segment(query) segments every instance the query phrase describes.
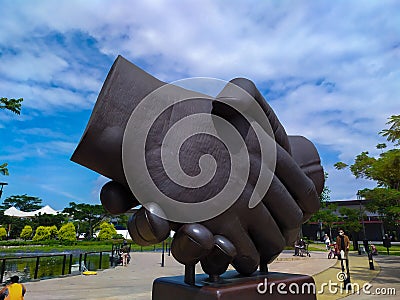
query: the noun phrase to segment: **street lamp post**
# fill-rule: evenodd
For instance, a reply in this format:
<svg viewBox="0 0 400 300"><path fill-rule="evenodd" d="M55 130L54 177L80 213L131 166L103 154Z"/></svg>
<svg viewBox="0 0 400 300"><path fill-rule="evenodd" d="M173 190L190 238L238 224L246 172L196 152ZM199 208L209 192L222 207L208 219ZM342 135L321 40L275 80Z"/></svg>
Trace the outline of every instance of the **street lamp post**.
<svg viewBox="0 0 400 300"><path fill-rule="evenodd" d="M3 188L6 184L7 185L9 184L5 182L0 182L0 187L1 185L0 192L0 199L1 197L3 192Z"/></svg>
<svg viewBox="0 0 400 300"><path fill-rule="evenodd" d="M366 239L366 232L365 228L364 219L362 212L362 206L361 204L362 198L361 196L358 191L357 196L357 198L359 202L360 217L361 219L363 230L364 239Z"/></svg>
<svg viewBox="0 0 400 300"><path fill-rule="evenodd" d="M374 267L372 252L373 251L370 251L369 243L367 238L366 235L364 220L362 213L361 203L362 199L362 198L358 191L357 194L357 198L359 201L360 213L361 219L362 217L362 222L364 238L363 242L365 250L367 253L367 255L369 263L370 270L375 270Z"/></svg>

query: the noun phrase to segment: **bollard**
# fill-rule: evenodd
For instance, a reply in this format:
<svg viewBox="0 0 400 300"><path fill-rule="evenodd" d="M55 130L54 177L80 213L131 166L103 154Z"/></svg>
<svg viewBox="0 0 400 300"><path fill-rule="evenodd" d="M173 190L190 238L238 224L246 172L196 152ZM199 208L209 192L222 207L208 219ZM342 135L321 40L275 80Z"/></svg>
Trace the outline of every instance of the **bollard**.
<svg viewBox="0 0 400 300"><path fill-rule="evenodd" d="M102 251L100 251L99 258L99 268L101 271L102 265Z"/></svg>
<svg viewBox="0 0 400 300"><path fill-rule="evenodd" d="M374 266L373 259L372 251L368 251L368 257L370 270L375 270Z"/></svg>
<svg viewBox="0 0 400 300"><path fill-rule="evenodd" d="M164 252L165 248L165 244L163 240L162 245L162 254L161 267L164 267L165 263L165 259L164 254L165 256L165 250Z"/></svg>
<svg viewBox="0 0 400 300"><path fill-rule="evenodd" d="M349 292L351 289L351 283L349 267L349 263L348 258L340 257L342 273L346 274L346 276L343 282L344 289L348 290ZM346 273L345 271L344 262L342 261L346 261Z"/></svg>

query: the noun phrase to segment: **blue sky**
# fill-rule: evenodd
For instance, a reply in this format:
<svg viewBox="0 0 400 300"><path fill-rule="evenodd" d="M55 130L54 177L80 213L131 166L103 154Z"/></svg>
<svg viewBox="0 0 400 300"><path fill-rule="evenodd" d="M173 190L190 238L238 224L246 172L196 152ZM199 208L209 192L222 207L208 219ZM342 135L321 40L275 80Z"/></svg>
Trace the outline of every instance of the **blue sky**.
<svg viewBox="0 0 400 300"><path fill-rule="evenodd" d="M319 150L325 170L329 173L328 185L334 200L354 198L358 189L373 186L371 182L354 179L348 171L334 171L333 164L338 161L352 162L355 155L366 150L375 155L380 153L374 147L385 140L376 133L385 128L388 116L400 113L400 3L396 1L179 1L34 1L0 0L0 97L24 98L21 116L0 110L0 162L9 162L10 176L0 178L10 184L5 188L2 200L11 195L24 194L40 197L45 204L60 210L71 202L99 203L99 190L107 179L69 160L83 132L103 82L115 58L120 54L153 75L168 82L183 78L203 76L229 80L236 77L246 77L254 81L274 109L289 134L301 134L313 141Z"/></svg>

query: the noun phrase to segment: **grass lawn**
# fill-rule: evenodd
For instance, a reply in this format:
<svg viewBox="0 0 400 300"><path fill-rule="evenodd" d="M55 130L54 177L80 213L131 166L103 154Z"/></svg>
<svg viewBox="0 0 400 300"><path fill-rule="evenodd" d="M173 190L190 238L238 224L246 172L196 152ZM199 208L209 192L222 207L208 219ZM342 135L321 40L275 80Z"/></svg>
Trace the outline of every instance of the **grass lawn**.
<svg viewBox="0 0 400 300"><path fill-rule="evenodd" d="M389 249L389 254L391 255L400 256L400 246L398 245L394 245L390 248ZM382 245L376 245L377 250L379 255L387 255L387 248Z"/></svg>

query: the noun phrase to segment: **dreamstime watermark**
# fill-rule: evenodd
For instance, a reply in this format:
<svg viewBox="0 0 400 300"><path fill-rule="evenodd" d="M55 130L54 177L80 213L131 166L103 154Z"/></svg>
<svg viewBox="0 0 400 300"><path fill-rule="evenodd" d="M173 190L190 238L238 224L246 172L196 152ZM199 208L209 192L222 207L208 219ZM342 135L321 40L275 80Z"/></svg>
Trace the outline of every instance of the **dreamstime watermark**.
<svg viewBox="0 0 400 300"><path fill-rule="evenodd" d="M249 179L250 167L250 152L244 138L235 126L226 119L212 113L214 96L207 96L218 90L217 100L237 113L249 124L254 132L260 148L260 169L248 205L252 209L263 199L273 179L276 162L276 147L273 130L266 114L256 100L244 90L233 84L222 80L206 78L190 78L162 86L145 97L136 107L131 114L124 133L122 147L122 161L126 179L132 192L145 208L165 219L176 222L185 223L201 222L217 216L222 213L235 203L242 193ZM230 156L230 167L228 179L218 193L203 201L192 203L181 201L181 196L185 190L194 190L203 187L214 179L218 167L218 160L210 154L202 153L197 162L199 173L194 175L188 175L182 166L180 158L186 142L200 136L208 136L208 139L217 139L223 144ZM169 182L153 179L162 173L166 175ZM157 162L150 161L146 155L153 150L151 159L157 159ZM171 186L176 186L180 193L174 194ZM201 87L201 93L193 91ZM162 188L169 189L167 194ZM191 151L186 149L186 155ZM152 163L153 169L149 168Z"/></svg>
<svg viewBox="0 0 400 300"><path fill-rule="evenodd" d="M362 286L357 283L347 283L347 284L335 282L331 280L322 283L318 286L312 282L301 283L293 282L289 284L284 282L269 282L266 277L263 282L260 282L257 286L257 292L260 294L279 294L283 295L290 294L296 295L301 294L330 294L334 295L341 294L350 294L381 295L396 295L396 288L390 287L378 287L374 288L372 284L368 283L364 283Z"/></svg>

